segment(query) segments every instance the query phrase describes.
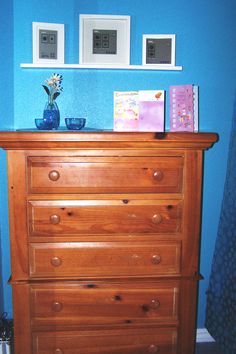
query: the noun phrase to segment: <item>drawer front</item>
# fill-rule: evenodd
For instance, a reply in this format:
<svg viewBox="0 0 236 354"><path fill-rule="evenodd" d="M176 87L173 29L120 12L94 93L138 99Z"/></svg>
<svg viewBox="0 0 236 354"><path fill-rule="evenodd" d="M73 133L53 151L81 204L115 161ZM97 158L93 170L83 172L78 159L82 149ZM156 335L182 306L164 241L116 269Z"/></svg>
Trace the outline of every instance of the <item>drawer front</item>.
<svg viewBox="0 0 236 354"><path fill-rule="evenodd" d="M130 330L126 328L127 329L106 330L98 331L64 332L54 332L48 333L40 332L33 333L33 354L146 354L150 353L167 354L177 354L177 333L175 328L155 328Z"/></svg>
<svg viewBox="0 0 236 354"><path fill-rule="evenodd" d="M176 322L178 314L178 296L179 290L177 282L169 282L160 284L137 284L133 283L124 285L118 284L111 285L87 284L80 285L76 284L50 285L31 285L31 313L33 325L55 325L63 327L65 325L111 325L133 323L158 323L169 321Z"/></svg>
<svg viewBox="0 0 236 354"><path fill-rule="evenodd" d="M124 199L122 200L86 200L72 201L68 200L56 201L29 201L29 232L31 236L74 235L85 234L87 235L123 233L134 234L149 233L176 233L181 231L182 202L178 200L134 200Z"/></svg>
<svg viewBox="0 0 236 354"><path fill-rule="evenodd" d="M29 247L30 257L30 275L33 277L58 277L65 276L69 277L100 276L128 276L151 275L175 275L180 273L180 266L181 246L180 242L167 242L162 241L154 244L146 242L139 243L137 242L91 242L52 243L31 243Z"/></svg>
<svg viewBox="0 0 236 354"><path fill-rule="evenodd" d="M29 192L34 193L71 193L76 192L80 193L97 192L110 192L114 193L131 192L156 192L163 193L168 192L177 193L182 191L183 169L183 157L151 157L146 157L48 157L28 157L28 184Z"/></svg>

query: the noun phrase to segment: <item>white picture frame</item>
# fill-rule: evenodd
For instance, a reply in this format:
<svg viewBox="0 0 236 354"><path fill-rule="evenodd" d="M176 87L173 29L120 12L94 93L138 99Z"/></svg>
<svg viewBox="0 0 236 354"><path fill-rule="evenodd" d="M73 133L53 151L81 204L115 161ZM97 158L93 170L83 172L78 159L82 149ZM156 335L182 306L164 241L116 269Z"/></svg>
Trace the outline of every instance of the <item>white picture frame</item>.
<svg viewBox="0 0 236 354"><path fill-rule="evenodd" d="M81 14L80 17L79 49L79 64L104 65L130 65L130 16L110 15L97 15ZM94 53L94 31L98 31L100 33L107 31L110 33L114 33L116 43L114 45L116 46L112 54L106 53Z"/></svg>
<svg viewBox="0 0 236 354"><path fill-rule="evenodd" d="M39 22L33 22L32 25L32 37L33 59L33 63L36 64L43 64L41 63L50 64L64 64L64 45L65 47L64 38L64 24L49 23ZM42 57L40 53L40 39L43 32L44 31L50 31L57 32L56 35L57 42L56 49L56 54L51 57Z"/></svg>
<svg viewBox="0 0 236 354"><path fill-rule="evenodd" d="M153 65L157 67L171 67L175 66L176 39L175 34L143 34L142 55L142 65ZM153 44L153 50L151 49Z"/></svg>

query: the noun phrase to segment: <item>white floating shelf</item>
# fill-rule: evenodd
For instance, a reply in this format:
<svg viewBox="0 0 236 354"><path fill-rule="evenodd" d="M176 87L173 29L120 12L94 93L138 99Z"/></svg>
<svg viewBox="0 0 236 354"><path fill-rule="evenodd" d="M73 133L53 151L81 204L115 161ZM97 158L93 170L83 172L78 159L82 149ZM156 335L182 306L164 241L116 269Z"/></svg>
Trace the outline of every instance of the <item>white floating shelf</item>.
<svg viewBox="0 0 236 354"><path fill-rule="evenodd" d="M182 66L170 66L164 65L166 66L156 65L125 65L97 64L96 65L92 64L42 64L22 63L19 67L26 68L50 68L71 69L101 69L122 70L156 70L163 71L161 70L170 71L180 71L182 70Z"/></svg>

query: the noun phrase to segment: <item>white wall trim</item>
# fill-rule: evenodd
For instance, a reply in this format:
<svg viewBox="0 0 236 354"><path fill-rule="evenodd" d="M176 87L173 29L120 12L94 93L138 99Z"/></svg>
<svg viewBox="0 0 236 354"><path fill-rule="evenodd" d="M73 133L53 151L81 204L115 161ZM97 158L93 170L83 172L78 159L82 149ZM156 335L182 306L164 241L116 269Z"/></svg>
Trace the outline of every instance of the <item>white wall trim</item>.
<svg viewBox="0 0 236 354"><path fill-rule="evenodd" d="M197 329L196 342L214 342L214 339L213 338L209 333L206 328L199 328Z"/></svg>

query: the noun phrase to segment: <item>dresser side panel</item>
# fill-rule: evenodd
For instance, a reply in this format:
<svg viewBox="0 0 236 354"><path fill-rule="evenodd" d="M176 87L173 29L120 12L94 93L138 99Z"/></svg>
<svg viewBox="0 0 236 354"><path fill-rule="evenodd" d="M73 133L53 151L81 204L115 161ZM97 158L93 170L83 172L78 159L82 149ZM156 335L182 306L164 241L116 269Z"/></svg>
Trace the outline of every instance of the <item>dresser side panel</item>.
<svg viewBox="0 0 236 354"><path fill-rule="evenodd" d="M28 279L29 270L28 269L28 247L27 224L27 216L26 193L26 179L25 156L25 152L8 151L8 179L9 201L10 234L11 256L12 280L24 280Z"/></svg>
<svg viewBox="0 0 236 354"><path fill-rule="evenodd" d="M185 156L184 181L183 202L183 237L182 242L183 246L182 271L182 276L197 276L199 272L199 253L200 233L201 211L202 187L202 151L186 151Z"/></svg>
<svg viewBox="0 0 236 354"><path fill-rule="evenodd" d="M18 283L12 284L13 292L13 299L14 321L14 354L32 354L31 345L31 340L30 307L30 289L27 283Z"/></svg>

